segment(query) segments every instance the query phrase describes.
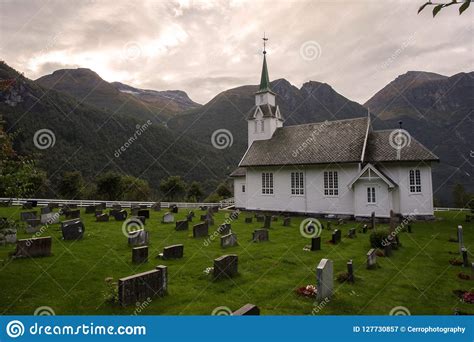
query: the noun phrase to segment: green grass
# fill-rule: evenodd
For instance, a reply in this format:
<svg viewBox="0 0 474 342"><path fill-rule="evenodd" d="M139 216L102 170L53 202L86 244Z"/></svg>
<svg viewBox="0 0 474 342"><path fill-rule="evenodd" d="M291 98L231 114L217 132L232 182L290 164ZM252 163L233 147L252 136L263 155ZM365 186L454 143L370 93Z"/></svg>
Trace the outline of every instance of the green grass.
<svg viewBox="0 0 474 342"><path fill-rule="evenodd" d="M100 315L109 314L133 315L135 307L124 308L107 303L104 299L106 288L105 278L110 277L116 279L152 269L159 264L167 265L169 274L169 292L166 297L153 299L139 314L175 315L180 314L210 314L214 308L224 305L234 311L246 303L258 304L263 315L310 315L315 305L313 300L295 295L295 288L315 283L316 266L323 257L334 261L335 274L346 271L346 261L353 259L356 278L356 284L340 284L335 280L335 294L328 304L318 310L317 314L329 315L338 314L388 314L393 307L404 306L413 314L452 314L455 308L473 315L474 305L462 303L451 291L459 289L472 290L474 281L462 280L457 276L460 271L471 275L471 270L449 264L449 259L457 257L457 243L448 242L450 237L455 237L457 224L463 224L465 246L471 251L474 246L473 223L463 223L464 214L457 212L437 213L437 222L417 222L413 224L413 234L400 233L402 247L390 258L376 258L380 267L375 270L365 270L366 254L370 247L368 234L358 233L356 239L345 238L349 229L360 224L351 221L339 227L343 234L342 243L336 246L330 245L330 231L324 230L322 234L322 251L308 252L302 249L309 241L300 235L299 224L303 218L292 218L292 227L283 227L281 219L272 223L269 243L250 243L251 232L263 224L259 223L244 224L245 213L241 213L240 218L231 225L238 237L240 246L222 250L218 236L207 247L202 239L193 239L190 235L192 231L176 232L173 224L161 224L163 212L152 212L145 226L150 232L150 258L147 264L136 266L131 263L131 250L121 228L123 222L96 223L94 217L81 211L87 232L81 241L62 241L59 225L51 225L42 236L53 236L53 256L33 259L10 259L8 254L14 250L14 246L0 247L0 309L2 314L32 314L37 307L48 306L61 315L82 314ZM231 280L213 282L202 270L213 265L213 258L235 252L239 257L239 275ZM185 246L184 259L165 261L154 258L165 246L182 242ZM0 217L4 216L19 219L20 208L0 208ZM211 234L225 218L225 211L215 214L215 225L209 229ZM201 211L195 210L194 224L198 221ZM180 210L176 218L183 219L186 211ZM29 238L22 231L18 238Z"/></svg>

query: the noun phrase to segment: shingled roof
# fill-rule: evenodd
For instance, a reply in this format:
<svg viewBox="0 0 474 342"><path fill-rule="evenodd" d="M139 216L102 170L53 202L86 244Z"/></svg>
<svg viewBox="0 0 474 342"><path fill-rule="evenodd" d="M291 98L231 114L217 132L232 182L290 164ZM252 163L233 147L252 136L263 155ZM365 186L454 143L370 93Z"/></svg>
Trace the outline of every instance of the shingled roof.
<svg viewBox="0 0 474 342"><path fill-rule="evenodd" d="M258 106L262 112L264 118L265 117L276 117L277 115L277 107L269 104L264 104L266 105L257 105L253 106L251 110L248 112L247 117L249 119L254 119L255 112Z"/></svg>
<svg viewBox="0 0 474 342"><path fill-rule="evenodd" d="M383 130L381 131L372 131L369 133L364 161L371 162L409 161L439 161L439 158L418 141L411 136L409 144L400 149L398 155L398 150L390 144L390 134L395 130Z"/></svg>
<svg viewBox="0 0 474 342"><path fill-rule="evenodd" d="M334 163L360 162L367 130L368 117L359 118L315 123L277 128L271 139L254 141L243 158L239 166L244 167L255 166L321 164Z"/></svg>

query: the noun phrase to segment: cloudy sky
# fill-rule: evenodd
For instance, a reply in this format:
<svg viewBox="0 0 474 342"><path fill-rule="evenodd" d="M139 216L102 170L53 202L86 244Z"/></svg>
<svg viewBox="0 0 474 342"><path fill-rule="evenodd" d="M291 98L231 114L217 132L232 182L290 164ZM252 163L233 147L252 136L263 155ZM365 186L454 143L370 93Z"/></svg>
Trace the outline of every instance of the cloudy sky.
<svg viewBox="0 0 474 342"><path fill-rule="evenodd" d="M261 40L264 30L268 38L268 60L271 79L285 78L298 87L310 80L325 82L350 99L363 103L377 91L397 76L411 70L431 71L447 75L473 70L474 40L473 19L474 9L469 9L460 17L455 7L444 9L434 20L429 9L417 16L417 10L423 0L398 0L258 1L166 1L162 0L142 1L121 0L45 1L0 0L0 58L33 80L60 68L88 67L108 81L120 81L137 87L161 90L172 89L184 89L197 102L204 103L223 90L241 85L258 83L261 64Z"/></svg>

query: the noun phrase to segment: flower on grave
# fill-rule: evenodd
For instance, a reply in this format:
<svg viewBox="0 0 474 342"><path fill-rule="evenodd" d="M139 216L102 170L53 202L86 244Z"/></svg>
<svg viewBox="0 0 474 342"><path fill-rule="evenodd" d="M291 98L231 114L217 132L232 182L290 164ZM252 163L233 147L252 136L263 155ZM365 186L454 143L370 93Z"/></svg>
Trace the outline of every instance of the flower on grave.
<svg viewBox="0 0 474 342"><path fill-rule="evenodd" d="M296 293L299 295L301 295L307 297L316 297L317 292L317 288L313 285L308 285L296 289Z"/></svg>
<svg viewBox="0 0 474 342"><path fill-rule="evenodd" d="M474 292L472 292L468 291L464 293L462 299L465 303L474 304Z"/></svg>
<svg viewBox="0 0 474 342"><path fill-rule="evenodd" d="M214 267L208 267L202 272L206 274L210 274L214 269Z"/></svg>

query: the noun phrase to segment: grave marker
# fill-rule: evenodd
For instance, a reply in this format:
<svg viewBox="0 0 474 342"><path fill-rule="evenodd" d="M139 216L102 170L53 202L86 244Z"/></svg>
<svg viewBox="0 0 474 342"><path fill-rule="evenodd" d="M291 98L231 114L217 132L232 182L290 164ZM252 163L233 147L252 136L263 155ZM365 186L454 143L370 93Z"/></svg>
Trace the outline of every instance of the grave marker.
<svg viewBox="0 0 474 342"><path fill-rule="evenodd" d="M42 257L51 256L51 251L52 239L49 235L48 237L42 237L27 239L21 239L17 241L16 250L13 256L15 258Z"/></svg>
<svg viewBox="0 0 474 342"><path fill-rule="evenodd" d="M349 260L347 263L348 278L348 282L350 283L354 283L355 281L354 275L353 262L352 260Z"/></svg>
<svg viewBox="0 0 474 342"><path fill-rule="evenodd" d="M321 237L319 236L311 239L311 251L314 251L321 250Z"/></svg>
<svg viewBox="0 0 474 342"><path fill-rule="evenodd" d="M34 219L38 218L36 216L37 212L35 211L31 211L27 212L21 212L20 215L20 219L21 221L25 221L29 219Z"/></svg>
<svg viewBox="0 0 474 342"><path fill-rule="evenodd" d="M317 301L320 302L326 299L327 297L329 300L332 296L333 290L333 262L328 259L322 259L317 267Z"/></svg>
<svg viewBox="0 0 474 342"><path fill-rule="evenodd" d="M218 232L222 235L226 235L230 233L231 231L231 224L229 223L225 223L221 225L220 225L218 229Z"/></svg>
<svg viewBox="0 0 474 342"><path fill-rule="evenodd" d="M148 209L141 209L143 210L138 210L137 216L142 216L146 218L147 219L151 218L150 217L150 213Z"/></svg>
<svg viewBox="0 0 474 342"><path fill-rule="evenodd" d="M166 266L158 266L157 269L145 272L119 279L118 284L118 298L120 305L124 306L133 305L138 302L142 302L146 300L150 297L151 298L158 296L162 296L166 294L167 282L167 270Z"/></svg>
<svg viewBox="0 0 474 342"><path fill-rule="evenodd" d="M236 316L255 315L260 315L260 309L255 305L251 304L247 304L245 305L234 312L233 311L232 316Z"/></svg>
<svg viewBox="0 0 474 342"><path fill-rule="evenodd" d="M264 227L262 227L267 229L271 228L271 226L272 216L268 215L267 214L264 218Z"/></svg>
<svg viewBox="0 0 474 342"><path fill-rule="evenodd" d="M136 247L132 248L132 263L139 264L148 262L148 246L142 246L140 247Z"/></svg>
<svg viewBox="0 0 474 342"><path fill-rule="evenodd" d="M220 240L221 244L221 248L233 247L238 245L237 239L237 235L233 233L228 233L230 234L224 235L222 236Z"/></svg>
<svg viewBox="0 0 474 342"><path fill-rule="evenodd" d="M103 214L97 215L96 218L96 222L108 222L109 220L109 215L105 213Z"/></svg>
<svg viewBox="0 0 474 342"><path fill-rule="evenodd" d="M252 237L252 241L255 242L261 242L268 241L269 239L269 231L266 229L256 229L253 233Z"/></svg>
<svg viewBox="0 0 474 342"><path fill-rule="evenodd" d="M289 217L285 217L283 221L283 226L286 226L287 227L291 225L291 218Z"/></svg>
<svg viewBox="0 0 474 342"><path fill-rule="evenodd" d="M356 238L356 228L352 228L350 229L349 230L348 237L352 239L355 238Z"/></svg>
<svg viewBox="0 0 474 342"><path fill-rule="evenodd" d="M372 250L371 248L367 254L367 269L372 269L376 268L376 251L373 247Z"/></svg>
<svg viewBox="0 0 474 342"><path fill-rule="evenodd" d="M468 252L466 248L464 246L461 251L462 253L463 263L463 267L469 267L468 254Z"/></svg>
<svg viewBox="0 0 474 342"><path fill-rule="evenodd" d="M332 238L331 242L334 244L338 244L341 240L341 231L337 229L335 229L332 234Z"/></svg>
<svg viewBox="0 0 474 342"><path fill-rule="evenodd" d="M224 255L218 258L214 259L214 280L231 278L238 274L238 256L234 254L230 254L228 255Z"/></svg>
<svg viewBox="0 0 474 342"><path fill-rule="evenodd" d="M206 222L202 223L200 223L193 226L193 238L207 237L209 235L208 230L208 223Z"/></svg>
<svg viewBox="0 0 474 342"><path fill-rule="evenodd" d="M165 247L164 246L163 253L158 254L160 255L158 256L165 260L172 259L178 259L183 257L184 253L184 245L182 244L175 244L177 245L173 245Z"/></svg>
<svg viewBox="0 0 474 342"><path fill-rule="evenodd" d="M128 245L131 246L139 246L148 245L149 241L149 233L143 229L139 230L138 230L131 232L129 232L128 241Z"/></svg>
<svg viewBox="0 0 474 342"><path fill-rule="evenodd" d="M65 240L78 240L83 238L84 233L85 229L84 225L80 219L72 219L74 220L63 221L61 224L61 229L64 241Z"/></svg>
<svg viewBox="0 0 474 342"><path fill-rule="evenodd" d="M174 215L172 213L168 212L166 212L163 217L162 222L163 223L173 223L174 221Z"/></svg>
<svg viewBox="0 0 474 342"><path fill-rule="evenodd" d="M464 247L463 238L463 229L462 225L460 225L458 226L457 235L459 246L459 252L462 253L462 248Z"/></svg>
<svg viewBox="0 0 474 342"><path fill-rule="evenodd" d="M245 223L252 223L252 217L246 217L245 219Z"/></svg>
<svg viewBox="0 0 474 342"><path fill-rule="evenodd" d="M175 230L178 231L188 230L188 220L181 220L176 222Z"/></svg>

